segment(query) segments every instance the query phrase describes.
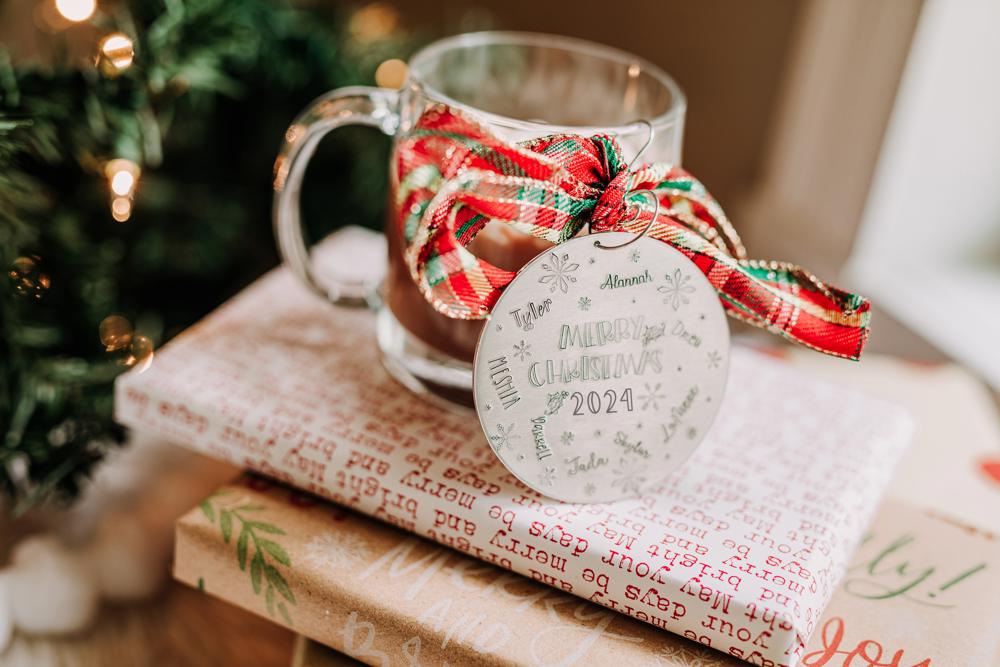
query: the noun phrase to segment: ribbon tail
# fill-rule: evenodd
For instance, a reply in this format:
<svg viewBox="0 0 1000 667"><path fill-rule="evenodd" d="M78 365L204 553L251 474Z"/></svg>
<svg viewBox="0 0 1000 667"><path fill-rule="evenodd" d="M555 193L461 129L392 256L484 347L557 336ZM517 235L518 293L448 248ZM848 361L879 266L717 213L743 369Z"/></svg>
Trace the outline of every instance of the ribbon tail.
<svg viewBox="0 0 1000 667"><path fill-rule="evenodd" d="M737 259L729 255L697 233L661 215L648 234L679 250L691 259L715 288L727 313L735 318L777 334L791 341L830 355L858 361L868 338L871 311L870 302L863 297L826 285L800 267L784 263Z"/></svg>

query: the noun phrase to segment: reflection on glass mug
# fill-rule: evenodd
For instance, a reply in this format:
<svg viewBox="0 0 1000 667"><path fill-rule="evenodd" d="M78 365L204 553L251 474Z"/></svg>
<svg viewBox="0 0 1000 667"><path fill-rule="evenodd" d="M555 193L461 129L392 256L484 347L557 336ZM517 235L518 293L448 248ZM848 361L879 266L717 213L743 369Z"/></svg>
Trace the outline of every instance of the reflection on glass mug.
<svg viewBox="0 0 1000 667"><path fill-rule="evenodd" d="M559 133L616 135L627 160L641 152L643 160L679 164L686 102L677 84L658 67L625 52L576 39L528 33L492 32L461 35L434 42L411 59L405 84L399 91L367 87L347 87L325 94L307 107L286 133L275 174L275 228L281 254L294 273L311 288L335 303L374 302L361 283L317 281L301 231L298 199L306 165L320 139L332 129L349 124L374 126L398 140L406 137L422 113L432 105L443 103L466 112L503 140L516 142ZM385 366L401 382L415 391L431 393L461 403L471 404L471 364L483 321L452 319L434 310L421 294L403 260L401 217L395 194L398 185L396 151L390 161L390 201L385 231L388 242L388 271L378 305L377 338ZM475 255L503 269L515 271L551 244L492 221L467 246Z"/></svg>

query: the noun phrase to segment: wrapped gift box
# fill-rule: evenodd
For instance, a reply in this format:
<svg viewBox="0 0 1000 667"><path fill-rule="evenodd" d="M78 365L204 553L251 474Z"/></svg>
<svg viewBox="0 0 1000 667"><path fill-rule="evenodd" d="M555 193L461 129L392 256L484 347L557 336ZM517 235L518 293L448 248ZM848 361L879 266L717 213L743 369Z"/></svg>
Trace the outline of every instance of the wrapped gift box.
<svg viewBox="0 0 1000 667"><path fill-rule="evenodd" d="M372 665L644 665L660 667L733 667L742 664L732 657L442 547L350 511L251 475L224 486L177 522L175 574L181 581L271 619L342 653L338 654L308 646L301 649L320 665L358 664L344 655ZM993 603L1000 592L1000 543L992 536L895 502L884 503L807 646L800 664L810 667L857 667L861 665L993 666L1000 641L1000 616ZM266 582L255 590L251 569L239 567L238 545L244 519L280 530L267 533L284 555L280 562L265 550L262 557L286 579L293 604L277 593L286 605L285 615L267 603ZM221 526L226 512L231 513L228 541Z"/></svg>
<svg viewBox="0 0 1000 667"><path fill-rule="evenodd" d="M912 434L911 420L897 407L802 376L781 362L742 348L733 349L729 384L719 418L697 452L652 494L611 504L568 504L548 499L524 487L498 463L482 435L474 412L426 403L393 381L379 364L372 312L331 307L304 290L286 270L273 271L157 353L151 366L122 375L116 386L116 412L121 423L164 436L220 459L258 471L486 561L757 664L792 665L799 659Z"/></svg>

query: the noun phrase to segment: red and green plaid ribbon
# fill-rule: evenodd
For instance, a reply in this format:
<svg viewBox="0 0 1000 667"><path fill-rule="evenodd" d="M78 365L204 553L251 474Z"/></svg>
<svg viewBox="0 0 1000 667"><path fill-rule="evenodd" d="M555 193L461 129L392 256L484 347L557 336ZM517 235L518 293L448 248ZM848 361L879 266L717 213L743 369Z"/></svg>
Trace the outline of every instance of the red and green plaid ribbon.
<svg viewBox="0 0 1000 667"><path fill-rule="evenodd" d="M678 166L654 163L630 171L613 136L554 135L515 145L505 143L466 115L440 104L426 111L397 146L398 176L397 201L406 263L420 290L437 311L456 319L486 319L503 290L517 275L479 259L465 248L489 221L501 221L522 232L557 244L575 236L587 222L592 232L616 231L641 232L654 211L634 207L641 199L628 194L644 189L653 190L660 202L659 212L646 234L670 245L692 260L714 286L728 314L812 348L835 356L858 359L869 334L870 304L865 298L829 286L799 267L780 262L750 260L726 215L700 182Z"/></svg>

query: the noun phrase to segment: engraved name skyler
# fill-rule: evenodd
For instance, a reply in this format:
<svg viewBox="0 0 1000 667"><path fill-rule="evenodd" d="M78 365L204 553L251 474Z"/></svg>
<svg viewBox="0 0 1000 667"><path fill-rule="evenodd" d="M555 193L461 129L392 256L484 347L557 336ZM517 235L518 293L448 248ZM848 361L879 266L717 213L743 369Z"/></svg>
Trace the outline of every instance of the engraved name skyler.
<svg viewBox="0 0 1000 667"><path fill-rule="evenodd" d="M728 330L716 292L696 267L681 253L657 241L641 238L627 250L596 249L593 238L580 237L567 242L529 262L503 292L479 341L474 380L477 412L494 452L521 481L543 494L576 503L629 497L659 482L691 452L711 426L727 373ZM630 239L630 234L603 234L601 239Z"/></svg>

